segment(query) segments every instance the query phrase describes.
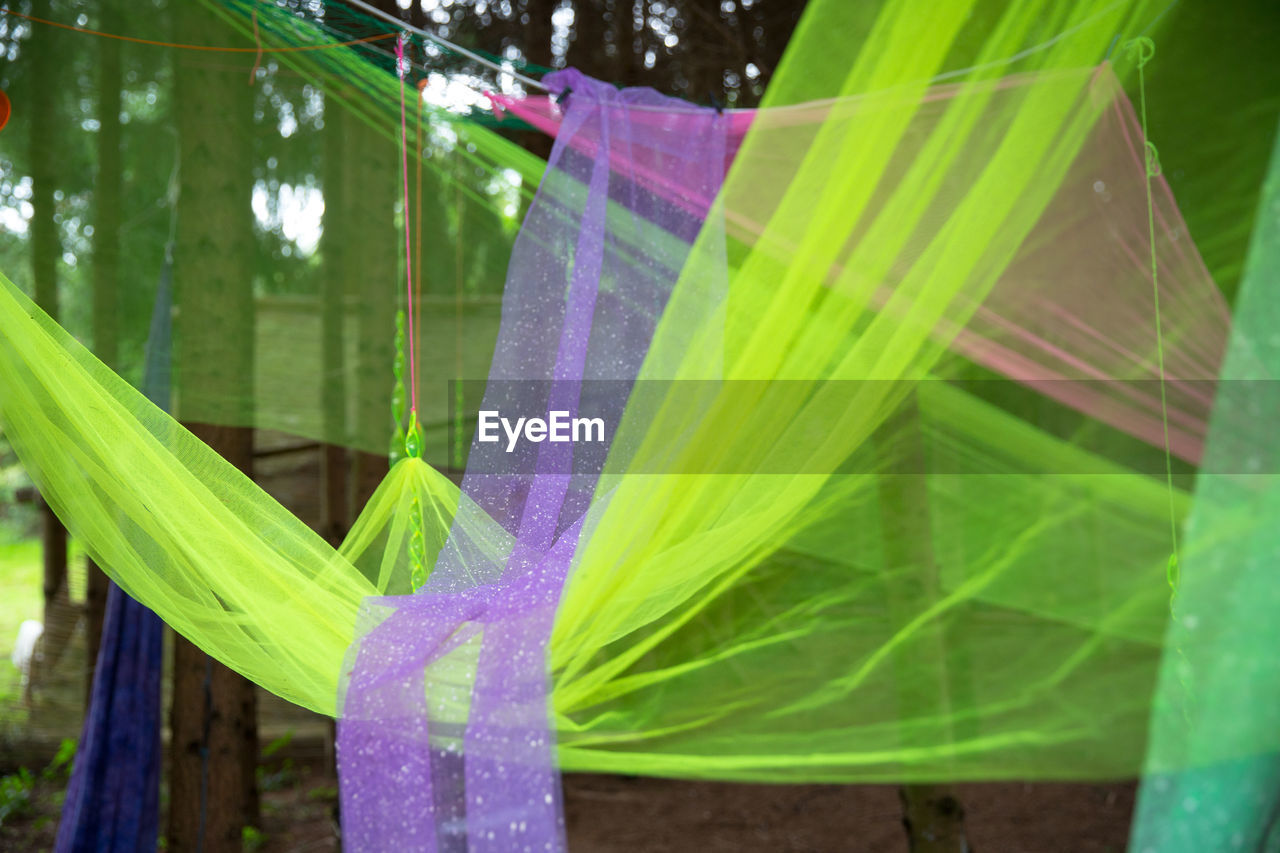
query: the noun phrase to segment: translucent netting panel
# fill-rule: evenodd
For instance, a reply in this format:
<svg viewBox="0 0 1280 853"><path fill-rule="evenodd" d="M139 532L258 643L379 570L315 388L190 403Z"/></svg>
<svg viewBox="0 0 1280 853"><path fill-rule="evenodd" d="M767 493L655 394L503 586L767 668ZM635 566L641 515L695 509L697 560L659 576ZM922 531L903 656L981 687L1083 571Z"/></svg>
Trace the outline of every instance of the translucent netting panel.
<svg viewBox="0 0 1280 853"><path fill-rule="evenodd" d="M339 5L303 15L246 2L217 3L228 26L247 36L255 26L266 43L288 48L366 39L362 44L280 55L286 78L301 77L308 92L322 91L325 105L322 154L325 212L320 276L307 298L284 301L259 323L256 339L265 357L258 359L257 419L287 420L290 431L378 453L386 452L392 427L386 415L394 312L405 305L400 159L400 84L393 67L395 28ZM411 257L418 299L415 319L419 412L427 459L437 465L461 468L464 448L451 441L451 383L486 376L499 326L502 290L513 239L546 163L509 140L467 120L459 111L417 90L428 77L455 73L456 59L414 42L407 53L413 65L406 84ZM318 366L291 376L274 365L301 359Z"/></svg>
<svg viewBox="0 0 1280 853"><path fill-rule="evenodd" d="M168 624L232 667L287 699L322 712L331 712L342 657L352 638L360 599L376 590L310 529L85 350L6 280L0 280L0 325L0 409L6 433L41 492L89 553L127 593L157 612Z"/></svg>
<svg viewBox="0 0 1280 853"><path fill-rule="evenodd" d="M977 298L964 293L946 306L933 334L956 352L997 375L1033 385L1036 391L1159 448L1164 444L1150 239L1148 232L1146 179L1140 127L1109 66L1058 75L1018 75L976 86L938 85L923 97L868 202L867 212L848 236L828 275L834 279L846 264L884 263L883 282L862 277L876 304L905 317L914 303L893 307L895 287L910 276L933 240L974 196L988 149L1010 132L1022 102L1072 96L1090 76L1085 95L1099 108L1099 116L1061 173L1061 187L1012 252L1006 268L981 270L995 282ZM1198 460L1228 323L1227 308L1188 237L1186 227L1163 179L1152 182L1165 375L1173 452L1190 461ZM771 150L750 161L773 180L759 182L766 189L725 195L726 218L735 237L754 244L763 232L762 223L780 200L768 188L787 187L793 164L781 152L808 147L819 128L857 134L881 113L903 110L892 94L760 112L753 122L758 138L769 138ZM938 134L947 132L966 108L974 125L967 136L954 139L938 172L922 176L917 161L935 162ZM917 188L928 197L920 210L904 205L903 190ZM783 258L794 248L778 246Z"/></svg>
<svg viewBox="0 0 1280 853"><path fill-rule="evenodd" d="M711 236L696 240L643 363L642 378L759 379L759 389L734 384L689 408L678 395L629 410L580 535L562 514L575 491L539 504L538 541L583 541L550 645L560 755L569 767L760 779L824 779L1096 776L1133 770L1146 698L1160 644L1169 496L1123 444L1088 452L1095 420L1055 422L1014 395L985 401L924 379L966 366L951 350L1066 192L1096 200L1095 175L1072 172L1115 102L1091 70L1125 22L1115 7L1020 4L974 54L980 61L1012 55L1052 33L1071 33L1038 52L1016 94L989 84L998 71L978 72L934 115L929 87L904 85L946 68L965 10L884 3L869 46L828 94L879 98L886 106L858 124L824 123L787 149L763 134L746 137L719 209L724 215L773 186L755 238L730 243L727 259ZM0 298L0 412L43 490L123 586L221 659L293 700L330 713L361 600L397 587L405 505L417 498L443 584L465 577L451 562L499 579L524 528L523 498L487 504L502 524L464 506L446 480L415 461L392 472L362 543L338 555L193 438L143 401L7 286ZM441 736L470 714L482 634L472 628L441 635L430 714L411 717ZM388 660L409 660L403 679L380 682L403 707L426 702L421 666L434 651L387 645ZM414 598L441 603L439 629L507 605L475 593ZM1127 263L1116 268L1118 290L1141 306L1146 285ZM434 766L425 735L404 742L422 773ZM540 598L526 612L545 628L554 601ZM545 745L536 745L535 774L546 783ZM840 24L809 23L805 33L840 33ZM894 160L904 144L917 153L909 169ZM458 792L441 783L443 816ZM371 603L364 632L387 614ZM1084 251L1126 256L1089 239ZM1189 282L1190 304L1213 303ZM813 7L838 19L842 3ZM1175 515L1186 512L1186 496L1173 495ZM698 471L731 460L731 473ZM466 773L441 763L446 782ZM818 66L837 53L809 53ZM1175 241L1158 237L1161 259Z"/></svg>
<svg viewBox="0 0 1280 853"><path fill-rule="evenodd" d="M1073 162L1059 193L979 306L965 300L950 309L969 320L938 328L956 351L995 374L1033 385L1036 391L1161 449L1164 444L1164 415L1160 396L1151 245L1147 224L1146 173L1140 126L1109 67L1097 68L1090 97L1109 104ZM1153 181L1156 249L1162 307L1160 328L1169 345L1163 363L1172 450L1187 461L1198 461L1228 321L1226 304L1208 276L1164 179ZM794 163L781 152L806 148L822 126L840 126L854 133L880 110L895 109L891 96L872 96L733 114L730 147L735 150L749 129L769 138L777 161L766 166L759 155L752 161L772 179L726 200L725 215L734 236L750 246L764 231L760 220L778 203L777 191L788 186ZM882 180L875 204L886 204L957 96L973 98L978 94L965 86L939 85L924 100ZM983 119L985 134L998 134L1012 102L1027 97L1052 97L1053 86L1038 77L1023 75L992 81ZM958 167L939 179L924 229L946 221L973 176ZM539 122L550 133L558 132L560 112L553 98L507 99L506 108ZM880 302L889 302L894 281L919 257L907 246L879 292ZM977 152L990 138L978 137L955 153L956 160L980 168ZM871 235L861 228L848 237L848 253ZM656 170L647 170L656 192L671 192Z"/></svg>
<svg viewBox="0 0 1280 853"><path fill-rule="evenodd" d="M927 80L948 51L948 34L930 51L896 53L895 38L906 40L911 4L889 4L878 23L883 37L851 72L844 91L857 97L808 128L759 118L743 142L718 205L734 238L725 313L705 322L680 306L700 304L715 258L694 252L660 325L641 378L705 380L719 364L727 382L695 401L677 391L630 406L618 435L629 453L607 467L553 634L552 661L564 761L572 767L630 767L663 774L790 778L1085 777L1130 772L1139 766L1150 693L1119 686L1152 683L1158 658L1172 515L1185 513L1186 496L1165 489L1140 442L1091 444L1091 434L1150 417L1155 330L1143 167L1125 134L1134 128L1118 86L1093 64L1124 22L1092 7L1053 21L1073 34L1041 52L1038 72L1008 81L977 72L957 86L874 88L875 81ZM1110 418L1043 413L1012 389L990 401L924 379L969 369L959 355L1014 340L1029 369L1019 379L1098 377ZM1172 280L1168 322L1193 334L1166 332L1171 364L1191 378L1212 378L1226 317L1203 269L1172 228L1157 241L1158 261ZM1041 9L1018 7L993 32L978 59L1014 54ZM1171 404L1203 419L1208 399L1195 387ZM1097 308L1077 291L1096 274L1107 302ZM1095 187L1113 180L1121 200L1108 208ZM1160 229L1176 215L1164 198Z"/></svg>
<svg viewBox="0 0 1280 853"><path fill-rule="evenodd" d="M1280 67L1266 60L1266 46L1280 38L1280 10L1266 0L1243 0L1229 4L1178 4L1150 34L1155 41L1155 54L1146 71L1151 138L1158 149L1161 166L1187 219L1189 231L1215 280L1230 300L1237 293L1280 118Z"/></svg>
<svg viewBox="0 0 1280 853"><path fill-rule="evenodd" d="M395 312L405 301L398 81L387 57L395 38L346 47L334 46L343 36L273 4L183 3L160 10L114 3L98 11L90 26L111 33L196 45L208 51L125 44L120 169L124 177L118 211L103 210L82 183L95 166L78 160L54 177L55 187L88 211L86 223L108 214L120 222L116 369L138 381L156 282L172 248L174 284L173 412L182 421L272 429L385 455L392 433L389 412ZM441 467L461 465L459 448L447 447L451 380L485 377L499 327L502 291L512 243L545 163L516 144L416 94L428 58L418 46L406 93L412 259L419 309L415 325L427 458ZM92 340L89 290L95 263L86 231L84 246L69 242L80 263L63 284L62 318L83 340ZM66 151L92 150L93 138L76 110L57 110L52 131ZM54 31L67 51L85 48L94 36ZM252 10L257 10L263 56L255 69ZM27 129L19 123L4 136L16 144ZM16 261L8 270L21 282Z"/></svg>

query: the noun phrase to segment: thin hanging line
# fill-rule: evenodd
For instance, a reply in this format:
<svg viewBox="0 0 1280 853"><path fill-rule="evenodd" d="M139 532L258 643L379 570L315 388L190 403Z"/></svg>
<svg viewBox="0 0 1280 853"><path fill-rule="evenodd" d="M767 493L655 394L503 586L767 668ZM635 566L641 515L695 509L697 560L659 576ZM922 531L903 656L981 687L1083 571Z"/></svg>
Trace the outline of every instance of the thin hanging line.
<svg viewBox="0 0 1280 853"><path fill-rule="evenodd" d="M1166 484L1169 503L1170 530L1172 549L1166 568L1166 579L1170 589L1169 607L1171 620L1176 624L1178 620L1177 606L1181 572L1167 409L1166 380L1164 365L1161 315L1159 306L1158 267L1155 239L1154 210L1151 181L1161 173L1157 149L1148 137L1144 67L1154 54L1154 43L1145 35L1130 41L1131 48L1137 51L1137 67L1139 79L1140 111L1144 148L1144 163L1146 178L1147 207L1152 270L1153 294L1156 328L1157 352L1165 448ZM1191 682L1193 670L1181 644L1175 640L1174 644L1180 663L1176 668L1183 693L1181 706L1183 721L1188 728L1194 725L1192 708L1189 702L1194 698Z"/></svg>
<svg viewBox="0 0 1280 853"><path fill-rule="evenodd" d="M276 47L223 47L169 42L115 34L66 24L15 11L7 8L0 8L0 14L12 15L32 22L80 33L128 42L164 47L198 51L234 53L256 53L260 52L275 53L301 52L353 46L392 38L395 34L389 33L341 42L311 45Z"/></svg>
<svg viewBox="0 0 1280 853"><path fill-rule="evenodd" d="M453 454L452 467L456 472L464 469L463 454L464 438L462 420L464 397L463 373L464 369L463 328L464 287L463 278L463 243L465 216L465 208L462 197L462 181L460 176L455 182L455 199L456 223L454 264L455 278L455 358Z"/></svg>
<svg viewBox="0 0 1280 853"><path fill-rule="evenodd" d="M349 4L367 13L418 35L452 52L470 59L501 74L509 75L527 85L544 92L550 92L548 88L535 79L522 74L509 67L505 67L476 53L451 42L433 33L416 27L403 21L397 17L373 6L363 0L344 0Z"/></svg>
<svg viewBox="0 0 1280 853"><path fill-rule="evenodd" d="M1144 148L1144 162L1146 195L1157 350L1157 363L1159 378L1167 487L1169 502L1170 529L1173 552L1170 559L1169 576L1170 585L1176 589L1176 577L1178 553L1178 538L1172 468L1172 458L1168 416L1167 393L1158 280L1158 258L1155 237L1154 210L1152 187L1152 179L1160 174L1158 154L1148 135L1144 67L1154 51L1154 46L1150 39L1143 37L1137 40L1140 110Z"/></svg>
<svg viewBox="0 0 1280 853"><path fill-rule="evenodd" d="M422 177L423 163L423 130L425 106L424 99L419 96L415 98L418 106L417 125L417 135L415 153L415 178L416 182L415 197L415 232L414 261L417 274L414 284L416 297L422 294L423 265L422 261L423 239L423 181Z"/></svg>
<svg viewBox="0 0 1280 853"><path fill-rule="evenodd" d="M407 128L405 92L405 79L406 73L404 51L406 36L402 31L397 37L396 48L397 73L400 81L400 104L402 139L403 214L405 240L406 285L409 345L410 375L411 425L416 417L416 393L417 389L414 320L414 297L410 227L409 183L407 160Z"/></svg>
<svg viewBox="0 0 1280 853"><path fill-rule="evenodd" d="M257 11L255 6L252 16L253 32L255 43L257 50L254 64L249 76L249 85L253 85L259 68L261 64L263 49L259 31Z"/></svg>

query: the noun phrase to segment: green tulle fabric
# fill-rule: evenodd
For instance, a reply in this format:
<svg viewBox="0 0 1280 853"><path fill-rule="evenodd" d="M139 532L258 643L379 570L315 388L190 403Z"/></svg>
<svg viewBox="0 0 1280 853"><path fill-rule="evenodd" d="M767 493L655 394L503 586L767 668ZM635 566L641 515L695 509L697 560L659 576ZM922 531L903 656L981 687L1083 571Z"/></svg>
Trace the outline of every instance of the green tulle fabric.
<svg viewBox="0 0 1280 853"><path fill-rule="evenodd" d="M1161 326L1174 379L1212 379L1217 357L1199 336L1225 338L1225 319L1212 281L1176 222L1177 206L1158 197L1159 238L1147 239L1146 174L1124 90L1134 59L1122 46L1147 31L1161 10L1144 2L1017 3L813 0L712 210L729 234L709 227L695 243L646 356L641 379L673 389L629 404L584 529L551 637L552 710L564 769L752 780L1087 779L1139 773L1170 611L1171 530L1192 510L1185 477L1165 482L1163 446L1125 408L1090 414L988 372L992 304L1011 312L1009 293L1049 293L1064 269L1141 331L1108 364L1106 397L1150 392ZM110 371L5 280L0 299L0 416L21 457L56 511L121 586L214 656L281 696L322 713L335 714L363 598L410 590L409 531L421 529L430 563L457 519L467 519L467 539L502 555L510 536L478 511L459 512L460 490L420 458L398 461L337 551ZM390 388L390 353L345 337L340 348L383 377L354 396L325 397L328 334L315 305L301 313L276 300L277 319L256 322L260 369L248 408L179 385L184 418L275 427L365 449L385 449L391 425L352 429L351 412ZM538 163L495 134L443 117L430 129L444 140L427 170L474 209L484 241L466 243L470 206L424 222L458 252L498 252L511 233L504 194L468 191L511 170L527 193ZM448 345L425 329L423 375L450 379L484 367L482 326L496 331L496 291L456 281L479 263L458 262L440 287ZM396 83L351 55L348 68L361 90L315 78L373 126L386 127L368 104ZM1114 188L1123 228L1090 237L1100 164L1127 162L1130 181ZM1152 304L1151 253L1170 289L1158 316ZM395 280L366 284L391 294Z"/></svg>
<svg viewBox="0 0 1280 853"><path fill-rule="evenodd" d="M1203 473L1196 485L1194 506L1187 522L1188 554L1173 607L1153 708L1145 778L1134 823L1133 851L1254 850L1280 850L1280 730L1276 726L1280 681L1275 613L1280 600L1274 560L1280 495L1274 428L1280 370L1280 311L1275 294L1280 283L1280 150L1276 152L1264 184L1209 436Z"/></svg>

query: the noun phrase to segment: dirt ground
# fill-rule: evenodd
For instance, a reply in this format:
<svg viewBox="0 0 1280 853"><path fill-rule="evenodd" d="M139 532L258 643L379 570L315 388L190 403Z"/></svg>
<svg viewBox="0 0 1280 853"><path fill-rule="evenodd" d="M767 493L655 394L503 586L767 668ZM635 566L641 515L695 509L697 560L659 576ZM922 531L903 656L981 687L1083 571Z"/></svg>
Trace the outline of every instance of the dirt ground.
<svg viewBox="0 0 1280 853"><path fill-rule="evenodd" d="M625 851L664 851L702 853L740 851L866 851L870 853L907 853L896 786L784 786L707 783L601 776L570 776L565 779L566 809L570 849L579 853L621 853ZM974 853L1121 853L1125 849L1136 785L1005 784L958 785L956 791L965 809L968 837Z"/></svg>
<svg viewBox="0 0 1280 853"><path fill-rule="evenodd" d="M597 775L570 775L564 779L569 848L575 853L620 853L634 851L670 851L674 853L753 853L757 851L863 851L870 853L907 853L897 789L892 786L848 786L826 785L782 786L709 783ZM1132 783L1100 785L1003 783L961 785L956 790L965 810L969 837L974 853L1123 853L1136 789ZM322 771L323 761L279 762L265 766L261 834L245 849L266 853L323 853L340 849L335 829L336 781ZM51 851L61 797L58 784L43 781L37 787L33 811L0 824L0 851Z"/></svg>

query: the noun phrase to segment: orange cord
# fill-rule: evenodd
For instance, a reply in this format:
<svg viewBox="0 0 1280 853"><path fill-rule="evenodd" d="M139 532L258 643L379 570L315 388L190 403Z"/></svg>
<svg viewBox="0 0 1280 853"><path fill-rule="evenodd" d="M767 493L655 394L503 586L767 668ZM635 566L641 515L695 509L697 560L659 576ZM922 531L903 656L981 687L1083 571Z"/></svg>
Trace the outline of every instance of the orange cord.
<svg viewBox="0 0 1280 853"><path fill-rule="evenodd" d="M258 70L260 66L263 53L263 47L259 33L257 11L255 6L252 13L253 32L255 43L257 49L254 64L249 76L249 85L252 86L255 80Z"/></svg>
<svg viewBox="0 0 1280 853"><path fill-rule="evenodd" d="M0 14L8 14L33 22L76 32L134 43L198 51L234 53L259 53L264 52L275 53L300 52L358 45L397 37L395 33L389 33L341 42L316 45L277 47L222 47L174 43L115 34L70 25L37 17L8 9L0 9Z"/></svg>

